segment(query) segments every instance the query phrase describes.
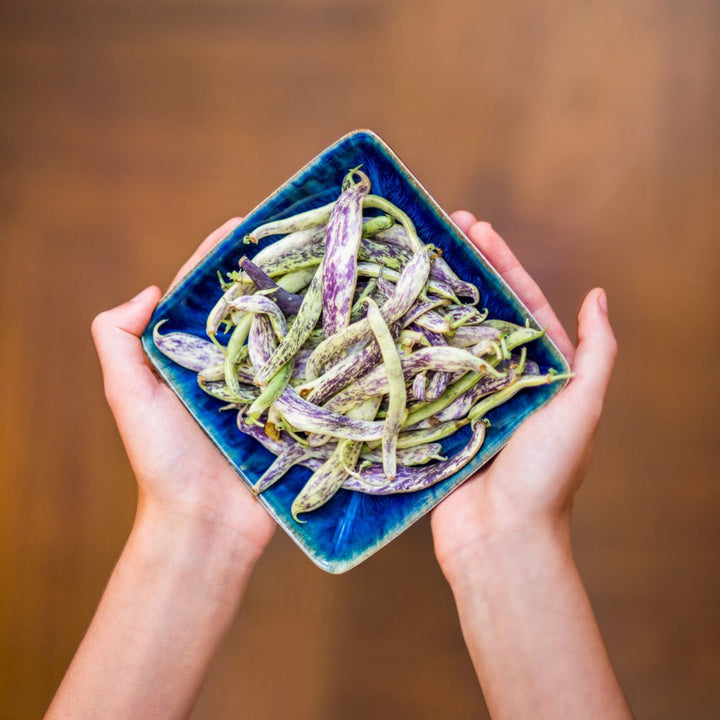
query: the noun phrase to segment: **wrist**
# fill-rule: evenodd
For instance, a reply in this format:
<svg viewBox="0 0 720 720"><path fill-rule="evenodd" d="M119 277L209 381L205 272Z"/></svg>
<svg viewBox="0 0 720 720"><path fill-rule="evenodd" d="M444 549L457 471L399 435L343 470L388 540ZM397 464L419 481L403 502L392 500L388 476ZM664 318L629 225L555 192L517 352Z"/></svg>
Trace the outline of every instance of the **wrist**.
<svg viewBox="0 0 720 720"><path fill-rule="evenodd" d="M263 548L230 524L216 520L209 514L202 512L186 512L182 509L160 507L141 498L132 532L128 544L133 551L134 556L158 574L168 578L172 576L194 588L203 587L211 592L221 587L224 601L234 606Z"/></svg>
<svg viewBox="0 0 720 720"><path fill-rule="evenodd" d="M575 566L570 541L569 516L559 516L498 522L485 524L482 530L475 533L473 539L438 558L441 568L454 592L460 591L468 585L476 590L479 585L496 581L498 576L521 575L530 575L541 568L551 566Z"/></svg>
<svg viewBox="0 0 720 720"><path fill-rule="evenodd" d="M252 564L259 558L271 538L275 525L265 510L244 488L235 486L220 493L212 484L201 493L194 490L160 494L144 487L150 483L141 483L135 525L158 533L167 538L173 537L177 540L181 537L191 538L197 545L232 558L236 562L241 559Z"/></svg>

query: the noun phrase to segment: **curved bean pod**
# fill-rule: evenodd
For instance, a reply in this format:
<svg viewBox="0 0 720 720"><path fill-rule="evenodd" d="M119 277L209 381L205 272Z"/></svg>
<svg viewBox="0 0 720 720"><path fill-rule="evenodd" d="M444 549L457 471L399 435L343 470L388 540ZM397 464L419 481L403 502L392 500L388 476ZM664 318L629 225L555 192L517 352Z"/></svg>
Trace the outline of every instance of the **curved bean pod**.
<svg viewBox="0 0 720 720"><path fill-rule="evenodd" d="M216 335L221 325L227 317L231 309L229 303L234 299L241 296L252 290L252 284L249 280L246 282L236 282L229 288L222 295L210 312L206 321L206 333L215 344L219 346Z"/></svg>
<svg viewBox="0 0 720 720"><path fill-rule="evenodd" d="M186 333L177 331L164 334L159 333L159 328L168 321L164 319L157 322L153 329L153 339L156 346L163 354L177 364L189 370L198 372L211 365L224 362L224 354L216 345L205 339Z"/></svg>
<svg viewBox="0 0 720 720"><path fill-rule="evenodd" d="M239 383L231 390L224 380L214 381L208 381L198 375L198 384L203 391L209 395L227 403L241 403L245 404L252 403L258 396L257 388Z"/></svg>
<svg viewBox="0 0 720 720"><path fill-rule="evenodd" d="M274 332L278 339L284 338L287 333L287 326L285 317L276 302L264 295L257 294L244 296L231 301L230 306L234 309L244 312L267 315L271 323Z"/></svg>
<svg viewBox="0 0 720 720"><path fill-rule="evenodd" d="M520 391L525 388L534 387L566 379L572 377L572 373L557 373L551 372L544 375L533 375L521 376L512 384L496 393L489 396L484 400L473 407L468 414L468 419L472 422L476 422L485 416L487 412L497 407L512 398Z"/></svg>
<svg viewBox="0 0 720 720"><path fill-rule="evenodd" d="M381 495L412 492L428 488L454 474L468 463L481 448L485 438L485 424L480 422L475 425L470 442L458 453L449 459L429 467L399 467L395 479L386 485L374 484L382 478L383 468L378 465L373 465L361 472L359 478L349 477L343 486L348 489L357 490L368 494Z"/></svg>
<svg viewBox="0 0 720 720"><path fill-rule="evenodd" d="M327 223L336 201L334 201L329 204L300 213L287 218L266 223L258 227L251 233L245 236L243 243L248 244L256 244L259 240L268 236L279 234L288 234L308 230Z"/></svg>
<svg viewBox="0 0 720 720"><path fill-rule="evenodd" d="M252 492L257 495L263 492L269 488L284 476L293 466L311 458L318 458L317 453L297 443L293 443L279 455L276 458L252 487Z"/></svg>

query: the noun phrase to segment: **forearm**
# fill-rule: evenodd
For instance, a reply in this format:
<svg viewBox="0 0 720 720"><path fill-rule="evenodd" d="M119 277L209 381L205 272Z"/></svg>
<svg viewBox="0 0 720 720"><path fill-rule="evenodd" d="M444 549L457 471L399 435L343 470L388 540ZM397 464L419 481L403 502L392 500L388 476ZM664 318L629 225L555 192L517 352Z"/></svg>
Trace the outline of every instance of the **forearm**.
<svg viewBox="0 0 720 720"><path fill-rule="evenodd" d="M445 568L456 599L463 632L493 719L516 718L630 718L631 714L614 673L582 582L574 562L567 533L562 529L543 528L489 536L483 542L466 549Z"/></svg>
<svg viewBox="0 0 720 720"><path fill-rule="evenodd" d="M189 715L217 646L232 621L256 555L223 526L209 527L204 522L156 515L150 511L141 511L124 550L111 577L95 616L48 712L47 718L180 718Z"/></svg>

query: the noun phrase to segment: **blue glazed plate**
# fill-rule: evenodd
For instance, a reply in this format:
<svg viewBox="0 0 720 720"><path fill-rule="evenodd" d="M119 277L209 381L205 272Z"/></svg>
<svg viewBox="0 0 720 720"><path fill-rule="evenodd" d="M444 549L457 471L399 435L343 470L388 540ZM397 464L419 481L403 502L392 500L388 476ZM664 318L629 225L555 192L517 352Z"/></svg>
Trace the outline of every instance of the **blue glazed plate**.
<svg viewBox="0 0 720 720"><path fill-rule="evenodd" d="M161 319L168 320L162 331L184 331L204 338L207 315L221 295L217 274L235 270L242 254L251 256L278 237L261 240L258 246L242 244L243 237L261 224L329 203L338 196L343 177L350 168L361 166L372 182L372 192L386 198L409 214L422 240L440 247L447 262L461 278L479 286L482 303L493 317L523 324L528 317L532 326L539 327L529 311L388 146L373 132L361 130L348 134L322 152L255 209L178 283L160 302L141 340L152 363L248 486L252 486L275 458L256 441L237 430L234 413L218 412L222 403L205 394L197 385L196 374L173 363L154 347L151 328ZM404 531L489 460L506 444L519 424L563 388L561 382L525 390L489 414L491 424L481 451L458 473L425 491L379 497L341 490L327 505L305 516L306 524L295 523L289 511L293 500L309 476L311 471L297 466L278 483L262 494L258 499L315 564L330 573L340 573L354 567ZM549 338L541 338L528 347L529 356L545 370L552 367L562 372L570 370L566 360ZM444 455L452 456L469 441L470 430L466 427L443 442Z"/></svg>

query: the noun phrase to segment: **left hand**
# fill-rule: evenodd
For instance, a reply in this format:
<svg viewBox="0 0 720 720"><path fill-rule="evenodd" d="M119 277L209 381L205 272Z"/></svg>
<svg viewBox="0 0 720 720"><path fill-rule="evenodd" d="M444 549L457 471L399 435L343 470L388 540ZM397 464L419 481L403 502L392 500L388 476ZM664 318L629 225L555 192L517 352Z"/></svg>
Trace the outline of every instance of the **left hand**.
<svg viewBox="0 0 720 720"><path fill-rule="evenodd" d="M588 293L578 316L579 345L575 348L538 286L523 268L510 249L488 223L479 222L469 213L461 211L453 215L454 220L525 303L570 362L575 376L568 386L549 403L522 423L507 445L494 460L440 503L432 512L432 527L437 557L445 573L455 575L463 555L472 553L472 548L496 537L501 545L509 541L516 544L524 537L530 546L541 535L553 536L569 546L570 513L574 495L582 482L590 461L596 432L617 349L617 345L609 322L604 291L596 289Z"/></svg>
<svg viewBox="0 0 720 720"><path fill-rule="evenodd" d="M155 374L148 364L139 338L144 330L162 293L156 286L150 286L130 301L98 315L92 323L92 333L102 367L106 395L138 482L140 513L177 523L228 529L254 558L258 557L271 538L276 523L242 484L235 472L190 415L171 389ZM235 217L212 233L178 272L171 287L217 243L241 221Z"/></svg>

